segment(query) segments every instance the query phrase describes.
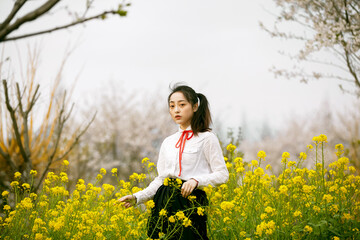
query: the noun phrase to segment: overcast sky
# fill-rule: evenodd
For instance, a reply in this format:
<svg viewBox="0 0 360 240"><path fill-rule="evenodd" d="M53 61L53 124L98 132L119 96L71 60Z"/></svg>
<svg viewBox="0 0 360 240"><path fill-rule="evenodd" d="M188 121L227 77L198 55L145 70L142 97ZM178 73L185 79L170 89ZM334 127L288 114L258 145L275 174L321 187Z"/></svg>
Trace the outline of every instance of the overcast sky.
<svg viewBox="0 0 360 240"><path fill-rule="evenodd" d="M126 18L112 17L104 21L91 22L76 28L16 42L10 42L1 47L1 51L5 50L5 57L10 56L13 60L12 65L16 64L15 58L19 55L26 56L27 46L37 44L42 48L41 63L41 81L45 82L56 71L68 46L77 46L68 62L63 79L64 86L70 86L81 71L74 93L74 100L80 103L83 98L94 95L110 81L117 83L129 92L137 91L141 94L159 92L159 101L166 101L169 83L184 81L198 92L205 94L209 99L214 119L227 127L237 127L241 125L245 115L249 125L255 129L264 122L275 128L282 126L291 115L296 114L300 116L319 110L319 105L326 100L336 109L341 109L352 100L351 96L342 94L336 81L319 81L303 84L293 80L276 79L269 70L272 66L291 67L290 60L280 55L278 51L291 51L299 47L298 44L272 38L259 27L259 21L271 25L274 20L273 14L277 11L270 0L241 1L237 0L216 1L212 0L185 0L181 1L167 0L135 0L132 5ZM2 20L13 1L0 2L0 15ZM19 29L23 32L44 26L46 23L40 21L31 26ZM60 16L49 23L66 21L66 16ZM113 6L114 1L101 1L103 5Z"/></svg>

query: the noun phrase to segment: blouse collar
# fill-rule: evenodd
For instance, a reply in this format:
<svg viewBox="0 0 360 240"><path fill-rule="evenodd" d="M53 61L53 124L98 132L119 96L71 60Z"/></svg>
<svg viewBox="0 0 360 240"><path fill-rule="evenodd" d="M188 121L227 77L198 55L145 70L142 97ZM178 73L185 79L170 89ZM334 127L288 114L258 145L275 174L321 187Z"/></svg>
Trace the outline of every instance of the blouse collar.
<svg viewBox="0 0 360 240"><path fill-rule="evenodd" d="M192 130L191 125L188 126L185 130L181 129L180 124L179 126L179 130L177 131L181 133L186 130L187 131Z"/></svg>

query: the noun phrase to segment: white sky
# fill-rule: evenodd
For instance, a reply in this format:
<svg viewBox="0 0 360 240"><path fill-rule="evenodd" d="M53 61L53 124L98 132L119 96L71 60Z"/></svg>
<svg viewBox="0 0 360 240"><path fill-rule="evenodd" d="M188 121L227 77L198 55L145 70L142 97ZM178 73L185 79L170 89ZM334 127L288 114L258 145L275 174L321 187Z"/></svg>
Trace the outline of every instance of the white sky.
<svg viewBox="0 0 360 240"><path fill-rule="evenodd" d="M211 0L185 0L181 1L167 0L135 0L132 5L126 18L112 17L104 21L94 21L76 28L29 39L5 44L5 55L14 59L18 56L17 48L22 56L26 55L27 45L36 43L42 47L41 64L41 80L45 82L54 76L68 45L78 45L69 61L63 78L65 86L70 86L80 71L81 73L74 94L74 101L80 104L83 99L92 95L97 96L98 90L110 80L117 82L130 92L140 88L139 94L159 92L159 101L166 101L169 83L183 81L208 97L211 106L215 124L221 123L224 127L239 127L245 114L249 126L255 129L265 121L275 128L280 128L292 114L303 115L319 110L319 106L326 98L335 109L340 109L353 100L351 96L342 94L336 81L316 81L306 85L294 80L275 79L269 70L272 66L287 67L292 66L289 59L280 55L279 50L292 50L298 46L283 40L270 38L268 34L259 28L259 20L270 26L275 18L268 12L276 12L271 0L240 1L236 0L215 1ZM0 20L6 13L7 9L13 1L1 2L0 7ZM33 28L46 26L43 21L19 30L25 32ZM60 22L67 19L63 16L51 21ZM114 1L100 1L111 6Z"/></svg>

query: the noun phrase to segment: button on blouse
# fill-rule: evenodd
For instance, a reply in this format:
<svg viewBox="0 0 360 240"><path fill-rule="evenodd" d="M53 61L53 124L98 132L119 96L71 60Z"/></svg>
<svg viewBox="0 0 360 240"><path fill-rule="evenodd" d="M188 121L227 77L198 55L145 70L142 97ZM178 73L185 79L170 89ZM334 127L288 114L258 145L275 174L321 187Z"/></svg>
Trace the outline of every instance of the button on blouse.
<svg viewBox="0 0 360 240"><path fill-rule="evenodd" d="M180 137L182 136L184 130L179 128L178 132L166 138L161 145L157 165L158 176L151 182L147 188L134 194L136 196L138 204L145 202L153 198L158 188L162 185L165 178L179 178L186 181L192 178L198 181L198 188L201 189L209 185L213 186L217 186L227 182L229 175L222 152L219 141L215 134L211 132L200 132L197 136L193 135L190 139L186 140L182 153L181 164L181 172L179 161L180 154L180 149L176 147ZM190 126L185 130L191 130Z"/></svg>

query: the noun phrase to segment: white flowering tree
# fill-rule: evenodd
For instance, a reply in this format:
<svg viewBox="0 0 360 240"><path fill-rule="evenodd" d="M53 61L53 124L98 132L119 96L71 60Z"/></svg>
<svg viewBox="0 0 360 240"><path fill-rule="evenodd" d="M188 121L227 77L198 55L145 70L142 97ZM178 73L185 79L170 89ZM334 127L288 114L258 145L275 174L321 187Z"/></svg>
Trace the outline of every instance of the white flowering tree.
<svg viewBox="0 0 360 240"><path fill-rule="evenodd" d="M118 168L118 176L123 179L128 177L134 172L142 172L141 163L142 158L147 157L152 161L156 163L161 143L166 137L177 130L176 124L173 123L167 109L166 96L159 95L149 90L145 92L127 90L117 83L112 82L109 84L105 84L101 90L91 95L91 99L86 101L86 103L83 107L85 113L96 109L97 113L96 118L76 148L69 156L71 176L75 179L82 178L87 181L91 181L97 174L100 168L104 168L110 170L113 168Z"/></svg>
<svg viewBox="0 0 360 240"><path fill-rule="evenodd" d="M360 0L273 0L280 9L273 27L265 26L262 22L260 24L263 29L269 32L272 36L290 40L290 39L302 41L303 46L297 54L291 56L295 61L294 67L291 71L273 67L273 71L276 76L288 78L296 78L303 82L307 82L312 79L335 79L340 82L339 86L343 91L355 93L360 96ZM320 64L316 69L311 72L307 69L302 69L300 62L308 62ZM318 57L317 52L322 52L328 54L325 60ZM332 67L331 71L327 68L320 71L321 64Z"/></svg>

